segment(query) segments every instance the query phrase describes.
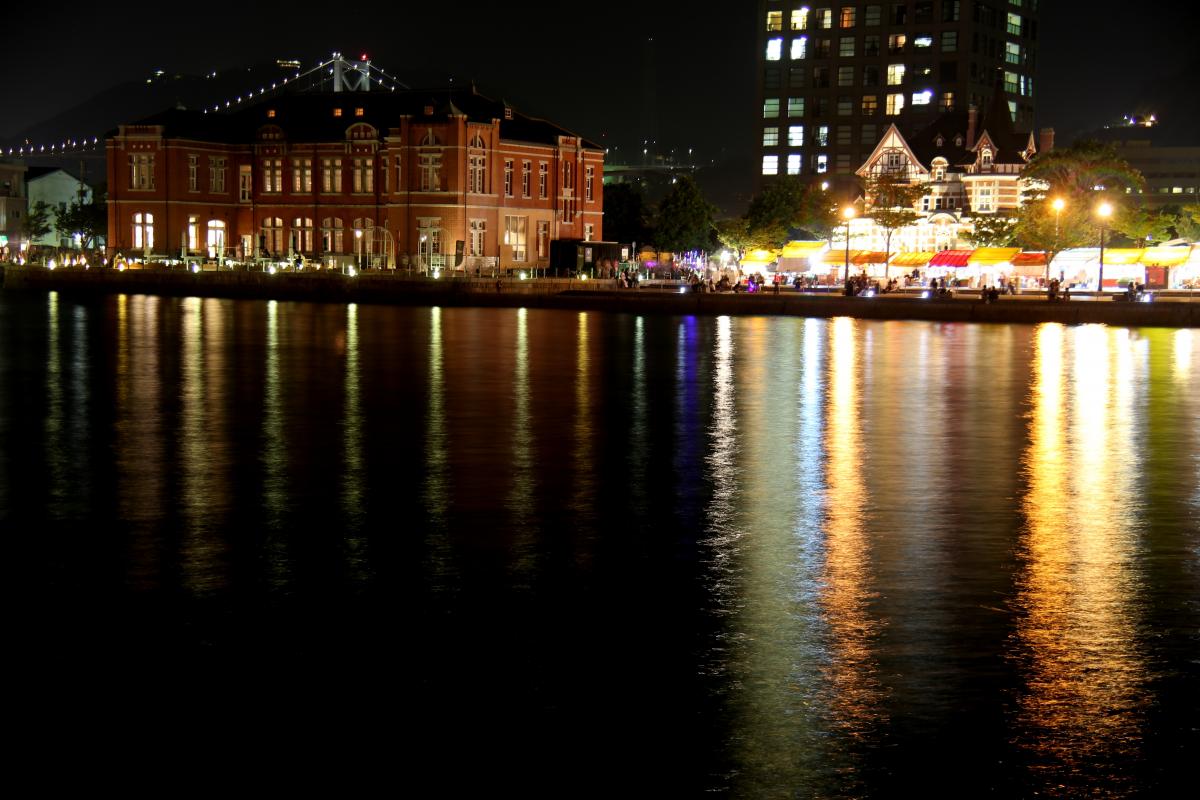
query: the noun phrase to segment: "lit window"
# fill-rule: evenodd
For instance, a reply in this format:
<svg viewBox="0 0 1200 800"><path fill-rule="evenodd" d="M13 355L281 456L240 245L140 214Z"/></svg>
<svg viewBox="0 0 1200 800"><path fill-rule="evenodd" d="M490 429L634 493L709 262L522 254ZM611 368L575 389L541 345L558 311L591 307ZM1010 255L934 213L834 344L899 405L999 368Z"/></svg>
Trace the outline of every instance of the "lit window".
<svg viewBox="0 0 1200 800"><path fill-rule="evenodd" d="M839 40L839 57L853 57L855 54L855 37L841 37Z"/></svg>
<svg viewBox="0 0 1200 800"><path fill-rule="evenodd" d="M133 246L138 249L152 250L154 245L153 214L147 213L135 213L133 216Z"/></svg>
<svg viewBox="0 0 1200 800"><path fill-rule="evenodd" d="M905 72L905 64L893 64L888 66L887 73L887 85L892 86L899 85L903 83Z"/></svg>
<svg viewBox="0 0 1200 800"><path fill-rule="evenodd" d="M777 32L782 30L782 21L783 11L767 11L766 30L769 32Z"/></svg>
<svg viewBox="0 0 1200 800"><path fill-rule="evenodd" d="M764 100L763 111L763 118L775 118L779 116L780 102L779 98L767 98Z"/></svg>
<svg viewBox="0 0 1200 800"><path fill-rule="evenodd" d="M791 43L790 58L793 60L805 59L807 52L807 37L801 36L792 39Z"/></svg>
<svg viewBox="0 0 1200 800"><path fill-rule="evenodd" d="M808 26L809 10L806 6L801 8L792 10L791 17L791 30L796 31L806 30Z"/></svg>
<svg viewBox="0 0 1200 800"><path fill-rule="evenodd" d="M187 250L190 252L199 250L199 218L193 215L189 215L187 229Z"/></svg>
<svg viewBox="0 0 1200 800"><path fill-rule="evenodd" d="M511 257L513 262L523 262L527 261L526 240L528 218L523 216L505 216L504 244L511 248Z"/></svg>
<svg viewBox="0 0 1200 800"><path fill-rule="evenodd" d="M939 110L945 112L954 111L955 97L954 92L950 91L942 93L939 105Z"/></svg>
<svg viewBox="0 0 1200 800"><path fill-rule="evenodd" d="M913 43L915 48L920 49L924 49L931 48L933 44L933 37L928 35L914 37Z"/></svg>
<svg viewBox="0 0 1200 800"><path fill-rule="evenodd" d="M782 51L782 38L776 37L767 41L766 54L767 61L776 61L780 60Z"/></svg>
<svg viewBox="0 0 1200 800"><path fill-rule="evenodd" d="M355 158L353 164L353 185L352 190L356 193L370 193L374 191L374 158Z"/></svg>
<svg viewBox="0 0 1200 800"><path fill-rule="evenodd" d="M308 158L293 159L293 187L292 191L295 193L308 193L312 191L312 161Z"/></svg>
<svg viewBox="0 0 1200 800"><path fill-rule="evenodd" d="M802 97L789 97L787 109L788 117L800 117L804 116L805 108L805 99Z"/></svg>
<svg viewBox="0 0 1200 800"><path fill-rule="evenodd" d="M342 190L342 164L341 159L330 158L322 159L322 192L327 193L340 193Z"/></svg>
<svg viewBox="0 0 1200 800"><path fill-rule="evenodd" d="M903 52L907 39L906 34L894 34L889 36L888 44L889 52L894 54Z"/></svg>
<svg viewBox="0 0 1200 800"><path fill-rule="evenodd" d="M1016 73L1006 71L1004 74L1004 90L1009 93L1013 94L1017 94L1019 89L1018 82L1018 77Z"/></svg>
<svg viewBox="0 0 1200 800"><path fill-rule="evenodd" d="M825 8L827 9L818 9L816 12L816 18L818 27L822 29L828 29L832 28L832 9Z"/></svg>
<svg viewBox="0 0 1200 800"><path fill-rule="evenodd" d="M789 154L787 158L787 164L786 169L788 175L798 175L801 173L802 163L802 156L799 154Z"/></svg>
<svg viewBox="0 0 1200 800"><path fill-rule="evenodd" d="M762 162L762 174L772 176L778 174L778 165L779 157L776 155L764 155Z"/></svg>
<svg viewBox="0 0 1200 800"><path fill-rule="evenodd" d="M531 197L531 184L532 166L530 161L522 161L522 196L526 198ZM593 171L593 167L588 167L588 200L591 201L591 186Z"/></svg>
<svg viewBox="0 0 1200 800"><path fill-rule="evenodd" d="M828 146L829 134L829 125L819 125L816 129L816 145L823 147Z"/></svg>
<svg viewBox="0 0 1200 800"><path fill-rule="evenodd" d="M818 154L816 158L816 173L824 173L828 171L828 156L825 154Z"/></svg>
<svg viewBox="0 0 1200 800"><path fill-rule="evenodd" d="M513 197L514 163L512 159L505 159L504 164L504 195L508 197Z"/></svg>
<svg viewBox="0 0 1200 800"><path fill-rule="evenodd" d="M779 127L769 127L763 129L763 136L762 143L764 147L771 147L779 145Z"/></svg>
<svg viewBox="0 0 1200 800"><path fill-rule="evenodd" d="M861 108L861 113L865 116L872 116L876 114L878 105L877 99L877 95L865 95L862 97Z"/></svg>
<svg viewBox="0 0 1200 800"><path fill-rule="evenodd" d="M1017 44L1009 42L1005 46L1006 51L1005 58L1006 63L1016 65L1020 64L1020 46Z"/></svg>
<svg viewBox="0 0 1200 800"><path fill-rule="evenodd" d="M903 111L904 105L904 95L900 93L887 95L886 100L886 115L898 115Z"/></svg>
<svg viewBox="0 0 1200 800"><path fill-rule="evenodd" d="M359 117L364 116L364 108L360 107L356 107L354 110L354 116Z"/></svg>
<svg viewBox="0 0 1200 800"><path fill-rule="evenodd" d="M136 189L147 190L155 188L154 171L154 155L139 154L129 156L130 172L130 189Z"/></svg>
<svg viewBox="0 0 1200 800"><path fill-rule="evenodd" d="M343 110L340 108L334 108L333 111L333 116L336 117L341 117L343 114Z"/></svg>
<svg viewBox="0 0 1200 800"><path fill-rule="evenodd" d="M1019 14L1009 13L1007 15L1007 33L1017 36L1020 36L1022 31L1022 19Z"/></svg>
<svg viewBox="0 0 1200 800"><path fill-rule="evenodd" d="M912 95L912 105L916 106L921 105L928 105L932 102L933 92L930 90L925 90L921 92L914 92Z"/></svg>
<svg viewBox="0 0 1200 800"><path fill-rule="evenodd" d="M269 193L278 193L282 191L282 159L264 159L262 163L263 187L263 191Z"/></svg>
<svg viewBox="0 0 1200 800"><path fill-rule="evenodd" d="M274 109L269 109L267 112L267 117L270 118L275 118L276 116L276 110Z"/></svg>
<svg viewBox="0 0 1200 800"><path fill-rule="evenodd" d="M788 127L788 145L796 147L797 146L804 146L804 125L794 125Z"/></svg>
<svg viewBox="0 0 1200 800"><path fill-rule="evenodd" d="M850 28L854 27L856 19L856 7L842 7L841 9L839 21L839 27L844 28Z"/></svg>
<svg viewBox="0 0 1200 800"><path fill-rule="evenodd" d="M468 255L475 256L484 256L484 242L486 230L486 220L473 219L469 221L469 250Z"/></svg>

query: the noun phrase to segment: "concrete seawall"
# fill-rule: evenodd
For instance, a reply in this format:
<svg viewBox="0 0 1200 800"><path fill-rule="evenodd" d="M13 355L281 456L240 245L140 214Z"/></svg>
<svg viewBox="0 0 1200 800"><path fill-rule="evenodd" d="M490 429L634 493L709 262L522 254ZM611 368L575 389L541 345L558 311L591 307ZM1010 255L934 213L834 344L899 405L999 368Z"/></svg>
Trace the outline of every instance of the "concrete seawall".
<svg viewBox="0 0 1200 800"><path fill-rule="evenodd" d="M1049 321L1070 324L1097 323L1141 327L1200 327L1200 303L1163 301L1145 303L1075 301L1051 303L1034 297L1006 297L991 305L974 298L934 299L891 296L867 298L791 293L752 295L679 293L647 289L618 289L613 281L560 279L504 280L498 292L495 279L431 279L371 273L350 277L336 273L265 274L260 272L193 273L176 271L48 270L11 267L1 273L5 290L31 289L70 292L114 293L421 305L558 308L651 314L776 315L815 317L848 316L865 319L1036 324Z"/></svg>

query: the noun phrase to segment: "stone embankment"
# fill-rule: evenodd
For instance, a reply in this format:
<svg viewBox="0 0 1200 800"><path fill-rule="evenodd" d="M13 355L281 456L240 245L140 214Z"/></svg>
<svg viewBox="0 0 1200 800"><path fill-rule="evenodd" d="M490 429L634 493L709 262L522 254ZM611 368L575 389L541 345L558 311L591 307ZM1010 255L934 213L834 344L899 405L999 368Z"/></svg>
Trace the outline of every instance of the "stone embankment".
<svg viewBox="0 0 1200 800"><path fill-rule="evenodd" d="M195 273L180 271L88 269L49 270L8 266L2 273L4 288L87 292L421 305L526 307L641 313L724 315L785 315L809 317L849 316L858 318L1037 324L1047 321L1070 324L1097 323L1127 326L1200 327L1200 302L1191 302L1188 295L1158 294L1153 302L1095 301L1083 298L1051 303L1041 296L1002 297L998 303L984 303L975 295L960 295L950 299L924 298L914 294L866 298L784 291L779 294L680 293L680 287L619 289L614 281L555 278L524 280L475 278L434 279L384 273L366 273L352 277L335 272L271 273L235 271Z"/></svg>

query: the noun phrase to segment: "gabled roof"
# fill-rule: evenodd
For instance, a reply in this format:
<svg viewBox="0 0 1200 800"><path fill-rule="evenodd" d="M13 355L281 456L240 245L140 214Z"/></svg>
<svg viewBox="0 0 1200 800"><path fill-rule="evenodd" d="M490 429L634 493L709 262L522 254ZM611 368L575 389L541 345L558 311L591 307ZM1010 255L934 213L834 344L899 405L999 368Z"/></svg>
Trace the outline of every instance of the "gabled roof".
<svg viewBox="0 0 1200 800"><path fill-rule="evenodd" d="M866 176L869 166L873 163L886 151L891 150L898 146L919 171L929 171L928 162L922 160L914 151L895 124L891 124L885 132L871 153L857 172L860 175Z"/></svg>
<svg viewBox="0 0 1200 800"><path fill-rule="evenodd" d="M511 120L505 115L506 104L481 95L472 89L390 92L306 92L267 97L232 111L211 111L206 114L199 110L168 109L132 123L138 125L162 125L166 137L246 145L256 141L256 132L267 123L277 125L289 142L326 142L344 140L351 125L365 122L385 136L389 128L398 127L402 117L409 116L416 120L442 121L448 118L465 116L468 120L487 123L499 119L501 140L557 145L559 136L577 137L585 149L600 150L604 148L558 125L511 110ZM343 108L342 116L334 117L334 108ZM275 112L273 117L267 118L267 109ZM107 134L106 139L118 134L115 130ZM354 110L363 109L362 116L356 116ZM433 108L432 116L425 113L427 108Z"/></svg>

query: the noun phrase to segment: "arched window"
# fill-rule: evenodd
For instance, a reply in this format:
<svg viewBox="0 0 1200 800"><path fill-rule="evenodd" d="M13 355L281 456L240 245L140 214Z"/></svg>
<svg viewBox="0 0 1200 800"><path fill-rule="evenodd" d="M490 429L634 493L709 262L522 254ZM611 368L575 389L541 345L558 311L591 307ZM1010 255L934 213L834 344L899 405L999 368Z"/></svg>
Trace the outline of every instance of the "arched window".
<svg viewBox="0 0 1200 800"><path fill-rule="evenodd" d="M278 256L283 250L283 222L281 218L263 218L260 239L260 247L261 255L268 257Z"/></svg>
<svg viewBox="0 0 1200 800"><path fill-rule="evenodd" d="M990 167L993 162L992 149L984 147L981 152L981 164L985 167Z"/></svg>
<svg viewBox="0 0 1200 800"><path fill-rule="evenodd" d="M355 253L366 252L369 244L368 239L370 229L373 227L373 222L367 218L355 218L352 223L354 231L354 242L353 244Z"/></svg>
<svg viewBox="0 0 1200 800"><path fill-rule="evenodd" d="M341 218L325 218L322 222L322 252L338 253L344 253L344 240L343 236L344 226Z"/></svg>
<svg viewBox="0 0 1200 800"><path fill-rule="evenodd" d="M295 218L293 222L293 246L295 250L305 253L313 253L313 222L312 218L303 217L301 218Z"/></svg>
<svg viewBox="0 0 1200 800"><path fill-rule="evenodd" d="M153 250L154 244L153 219L153 215L149 213L144 213L138 212L133 215L133 245L135 249Z"/></svg>

